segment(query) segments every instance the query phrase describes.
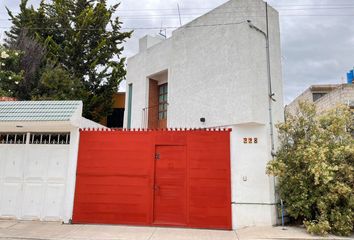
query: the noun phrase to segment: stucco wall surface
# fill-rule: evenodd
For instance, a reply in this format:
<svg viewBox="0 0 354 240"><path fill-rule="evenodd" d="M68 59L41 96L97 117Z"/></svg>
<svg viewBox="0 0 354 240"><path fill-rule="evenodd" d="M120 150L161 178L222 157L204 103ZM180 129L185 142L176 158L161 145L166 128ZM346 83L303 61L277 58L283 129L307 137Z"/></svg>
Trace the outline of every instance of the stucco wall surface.
<svg viewBox="0 0 354 240"><path fill-rule="evenodd" d="M265 16L265 3L261 1L232 0L190 23L176 30L171 37L128 59L127 72L127 84L133 84L132 105L132 128L138 128L147 127L143 119L143 109L148 106L148 76L168 69L168 100L169 104L168 115L168 127L212 127L249 122L268 123L268 94L266 48L265 36L249 27L246 20L252 20L253 24L266 32L265 18L253 17L261 15ZM269 29L271 60L272 85L276 100L273 104L275 120L282 119L283 92L282 90L280 40L278 13L269 6ZM205 125L200 122L201 116L207 119ZM123 125L127 127L127 115Z"/></svg>

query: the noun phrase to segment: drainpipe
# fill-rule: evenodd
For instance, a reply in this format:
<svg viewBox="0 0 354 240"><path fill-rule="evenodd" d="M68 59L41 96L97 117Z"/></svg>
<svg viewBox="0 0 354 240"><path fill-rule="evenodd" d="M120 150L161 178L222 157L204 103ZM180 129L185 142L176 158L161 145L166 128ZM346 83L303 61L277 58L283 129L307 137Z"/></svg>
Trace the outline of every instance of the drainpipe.
<svg viewBox="0 0 354 240"><path fill-rule="evenodd" d="M275 93L273 93L272 86L271 72L270 61L270 52L269 33L269 24L268 19L269 21L268 12L268 6L267 2L265 2L266 14L266 40L267 48L266 46L267 52L267 65L269 92L269 100L268 98L269 104L269 122L270 126L271 146L271 154L273 158L274 158L276 154L275 151L274 129L273 121L272 106L272 101L276 101L274 98Z"/></svg>
<svg viewBox="0 0 354 240"><path fill-rule="evenodd" d="M274 128L273 124L272 103L273 101L277 101L274 98L274 94L272 90L271 70L270 61L270 54L269 33L268 12L268 5L269 4L265 3L266 15L266 32L255 26L251 21L252 20L247 20L248 23L250 28L255 30L259 32L265 37L266 43L267 66L268 86L268 101L269 121L270 130L271 146L271 154L272 158L274 158L276 153L275 152Z"/></svg>
<svg viewBox="0 0 354 240"><path fill-rule="evenodd" d="M273 100L275 103L274 94L272 88L271 70L270 61L270 53L269 32L269 26L268 5L266 1L265 3L266 19L266 32L255 26L251 21L252 20L247 20L247 24L248 23L250 28L255 30L262 34L265 38L266 42L266 51L267 65L268 87L268 101L269 123L270 131L271 149L271 155L273 160L276 155L275 148L274 132L273 119L272 108L272 104ZM276 203L277 195L275 190L276 188L276 181L274 176L273 178L274 196L274 200Z"/></svg>

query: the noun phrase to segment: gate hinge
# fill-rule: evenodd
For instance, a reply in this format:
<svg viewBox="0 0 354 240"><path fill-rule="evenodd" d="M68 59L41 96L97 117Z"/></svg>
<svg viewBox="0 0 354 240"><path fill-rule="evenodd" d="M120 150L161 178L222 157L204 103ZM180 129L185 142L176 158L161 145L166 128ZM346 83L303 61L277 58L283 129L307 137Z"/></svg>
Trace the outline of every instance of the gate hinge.
<svg viewBox="0 0 354 240"><path fill-rule="evenodd" d="M159 160L160 159L160 155L161 154L157 153L155 155L155 160Z"/></svg>

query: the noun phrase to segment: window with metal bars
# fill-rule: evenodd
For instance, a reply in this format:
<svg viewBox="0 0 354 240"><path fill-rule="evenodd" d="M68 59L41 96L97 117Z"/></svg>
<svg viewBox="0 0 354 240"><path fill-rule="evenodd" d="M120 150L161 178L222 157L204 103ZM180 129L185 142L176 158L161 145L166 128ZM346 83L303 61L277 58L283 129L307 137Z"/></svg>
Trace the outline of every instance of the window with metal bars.
<svg viewBox="0 0 354 240"><path fill-rule="evenodd" d="M19 132L21 133L0 133L0 144L25 144L26 142L27 133Z"/></svg>
<svg viewBox="0 0 354 240"><path fill-rule="evenodd" d="M70 133L30 133L30 139L29 143L32 144L61 144L65 145L66 144L70 144Z"/></svg>
<svg viewBox="0 0 354 240"><path fill-rule="evenodd" d="M167 100L168 92L168 86L166 82L165 84L159 85L159 94L158 105L159 109L158 110L158 119L160 120L167 119L167 108L168 104Z"/></svg>

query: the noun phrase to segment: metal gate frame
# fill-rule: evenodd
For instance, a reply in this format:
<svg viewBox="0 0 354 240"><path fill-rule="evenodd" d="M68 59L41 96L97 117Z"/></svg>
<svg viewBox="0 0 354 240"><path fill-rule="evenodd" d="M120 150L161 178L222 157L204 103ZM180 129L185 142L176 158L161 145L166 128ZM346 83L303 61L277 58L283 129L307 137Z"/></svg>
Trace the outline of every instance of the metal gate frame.
<svg viewBox="0 0 354 240"><path fill-rule="evenodd" d="M80 140L73 217L73 223L88 223L121 224L155 226L153 222L154 204L154 194L153 187L155 179L155 147L160 146L186 146L186 179L186 201L187 221L185 226L193 228L232 229L231 216L231 184L230 149L230 129L200 129L189 130L185 129L165 130L140 130L82 129L80 133ZM177 226L174 224L162 224L166 226Z"/></svg>

